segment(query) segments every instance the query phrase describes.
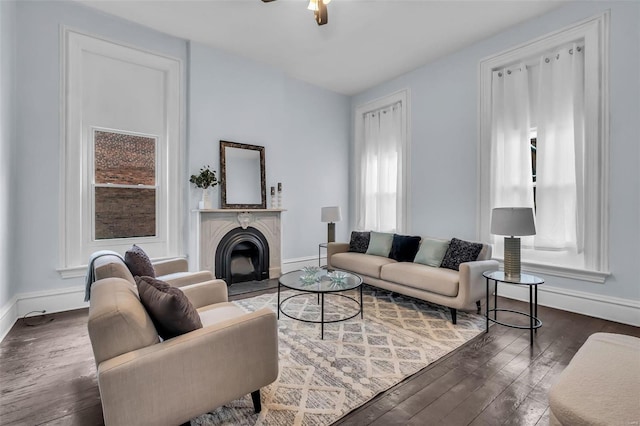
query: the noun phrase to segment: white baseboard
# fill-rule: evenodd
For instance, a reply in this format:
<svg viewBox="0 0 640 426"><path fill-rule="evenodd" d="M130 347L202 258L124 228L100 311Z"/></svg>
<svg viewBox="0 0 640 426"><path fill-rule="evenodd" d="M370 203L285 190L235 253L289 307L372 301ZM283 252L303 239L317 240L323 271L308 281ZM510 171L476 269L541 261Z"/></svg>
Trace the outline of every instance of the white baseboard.
<svg viewBox="0 0 640 426"><path fill-rule="evenodd" d="M13 296L0 310L0 342L5 338L7 334L13 326L18 318L17 307L17 297Z"/></svg>
<svg viewBox="0 0 640 426"><path fill-rule="evenodd" d="M85 286L75 286L61 289L17 294L4 306L0 312L0 341L2 341L18 319L31 312L44 310L47 314L66 311L88 307L89 303L84 301Z"/></svg>
<svg viewBox="0 0 640 426"><path fill-rule="evenodd" d="M305 257L288 259L283 260L282 265L282 274L298 270L305 266L318 266L318 256L309 256ZM320 257L320 264L326 264L326 256Z"/></svg>
<svg viewBox="0 0 640 426"><path fill-rule="evenodd" d="M544 285L538 288L538 301L539 305L590 316L640 327L640 301L631 300L582 292ZM517 286L500 283L498 287L498 295L509 298L529 302L529 291L528 286Z"/></svg>

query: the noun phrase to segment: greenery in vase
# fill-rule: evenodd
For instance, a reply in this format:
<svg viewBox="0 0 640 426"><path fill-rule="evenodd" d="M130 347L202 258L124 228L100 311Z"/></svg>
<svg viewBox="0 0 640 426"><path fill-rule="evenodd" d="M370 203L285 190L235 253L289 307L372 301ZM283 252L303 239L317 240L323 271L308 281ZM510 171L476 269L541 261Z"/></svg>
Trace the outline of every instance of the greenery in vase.
<svg viewBox="0 0 640 426"><path fill-rule="evenodd" d="M209 165L201 168L199 174L191 176L189 181L194 184L199 188L206 189L210 187L215 187L218 183L215 172L211 170Z"/></svg>

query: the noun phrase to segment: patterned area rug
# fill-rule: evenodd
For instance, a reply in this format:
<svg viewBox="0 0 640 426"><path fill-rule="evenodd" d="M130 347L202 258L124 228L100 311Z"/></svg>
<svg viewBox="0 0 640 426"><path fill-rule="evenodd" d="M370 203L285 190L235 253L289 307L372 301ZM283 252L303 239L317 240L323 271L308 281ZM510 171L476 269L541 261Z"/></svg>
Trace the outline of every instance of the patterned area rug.
<svg viewBox="0 0 640 426"><path fill-rule="evenodd" d="M296 321L281 314L279 324L280 375L275 382L261 390L262 411L259 415L254 413L250 395L232 402L192 421L193 425L329 425L357 407L465 343L485 330L484 317L473 313L459 312L456 326L451 323L449 309L366 286L364 290L364 320L358 316L350 320L325 325L324 340L320 340L320 325ZM319 319L318 298L312 294L290 299L284 308L288 314L308 319ZM325 319L336 319L340 316L348 317L357 311L357 304L349 299L334 295L325 298ZM276 311L277 294L273 293L234 302L250 312L266 305ZM282 298L296 293L283 290Z"/></svg>

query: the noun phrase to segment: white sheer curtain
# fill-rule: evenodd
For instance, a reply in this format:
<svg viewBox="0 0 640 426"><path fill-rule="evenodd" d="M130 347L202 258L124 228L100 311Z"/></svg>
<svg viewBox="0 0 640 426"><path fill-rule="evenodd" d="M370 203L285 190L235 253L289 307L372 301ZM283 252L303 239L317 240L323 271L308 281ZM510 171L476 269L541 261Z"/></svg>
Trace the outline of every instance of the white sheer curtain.
<svg viewBox="0 0 640 426"><path fill-rule="evenodd" d="M359 229L393 232L404 230L404 193L402 173L404 151L402 145L402 103L398 102L392 105L364 114L364 137L361 151L359 184L360 206L357 225Z"/></svg>
<svg viewBox="0 0 640 426"><path fill-rule="evenodd" d="M529 86L526 67L521 63L508 68L494 71L492 77L492 95L491 188L491 207L533 207L533 188L531 158L531 151L529 139L530 122L529 111Z"/></svg>
<svg viewBox="0 0 640 426"><path fill-rule="evenodd" d="M536 217L537 231L535 238L535 247L542 249L576 249L579 253L583 249L584 180L584 50L576 44L572 44L540 59L538 88Z"/></svg>

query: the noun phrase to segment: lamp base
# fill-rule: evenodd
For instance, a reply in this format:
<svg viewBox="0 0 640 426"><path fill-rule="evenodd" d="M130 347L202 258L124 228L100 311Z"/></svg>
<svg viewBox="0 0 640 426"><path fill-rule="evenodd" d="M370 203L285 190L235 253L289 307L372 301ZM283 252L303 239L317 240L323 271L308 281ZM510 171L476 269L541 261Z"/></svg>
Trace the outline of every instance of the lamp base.
<svg viewBox="0 0 640 426"><path fill-rule="evenodd" d="M507 279L519 281L521 273L521 261L520 238L510 237L504 237L504 272Z"/></svg>
<svg viewBox="0 0 640 426"><path fill-rule="evenodd" d="M329 222L328 225L328 235L327 239L328 243L333 242L335 242L335 223L331 222Z"/></svg>

